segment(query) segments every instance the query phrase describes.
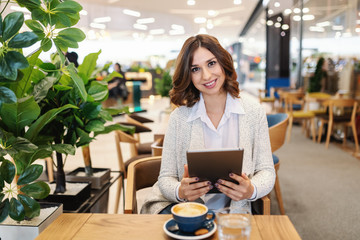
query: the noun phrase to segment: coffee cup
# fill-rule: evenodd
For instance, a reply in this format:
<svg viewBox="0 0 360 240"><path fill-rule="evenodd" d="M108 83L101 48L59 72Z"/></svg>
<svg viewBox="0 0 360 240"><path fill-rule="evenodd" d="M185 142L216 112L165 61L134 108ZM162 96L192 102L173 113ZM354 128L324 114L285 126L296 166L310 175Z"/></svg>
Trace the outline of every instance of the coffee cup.
<svg viewBox="0 0 360 240"><path fill-rule="evenodd" d="M215 217L215 213L207 208L204 204L193 202L184 202L186 203L181 203L174 205L171 209L172 214L174 219L178 226L181 231L190 233L195 231L201 228L206 228L207 224L213 221Z"/></svg>

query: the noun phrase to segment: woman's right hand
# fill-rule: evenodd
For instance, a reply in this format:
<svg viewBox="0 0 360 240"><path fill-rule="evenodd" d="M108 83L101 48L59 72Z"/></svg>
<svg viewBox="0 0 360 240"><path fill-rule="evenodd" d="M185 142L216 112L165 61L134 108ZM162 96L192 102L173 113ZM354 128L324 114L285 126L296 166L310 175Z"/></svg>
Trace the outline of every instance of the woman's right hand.
<svg viewBox="0 0 360 240"><path fill-rule="evenodd" d="M188 167L187 163L184 166L184 173L179 189L179 193L178 191L179 198L184 199L188 201L193 201L197 199L207 193L207 192L213 188L214 187L210 184L212 183L208 181L197 182L200 180L196 177L189 178Z"/></svg>

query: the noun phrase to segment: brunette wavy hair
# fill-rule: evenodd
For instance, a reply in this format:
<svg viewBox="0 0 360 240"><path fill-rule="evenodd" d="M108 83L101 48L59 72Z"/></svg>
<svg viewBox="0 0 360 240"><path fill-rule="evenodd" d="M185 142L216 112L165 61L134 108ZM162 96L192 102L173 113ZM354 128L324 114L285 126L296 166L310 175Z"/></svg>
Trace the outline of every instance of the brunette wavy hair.
<svg viewBox="0 0 360 240"><path fill-rule="evenodd" d="M200 98L200 92L196 88L192 82L191 73L191 66L193 59L194 52L200 47L206 48L208 50L214 55L225 73L225 80L223 85L223 89L234 97L239 98L239 92L240 92L237 80L237 75L233 65L233 60L229 52L228 52L223 48L215 37L204 34L189 37L185 42L177 58L175 71L173 77L173 88L169 91L170 98L172 103L178 106L185 105L188 107L192 107Z"/></svg>

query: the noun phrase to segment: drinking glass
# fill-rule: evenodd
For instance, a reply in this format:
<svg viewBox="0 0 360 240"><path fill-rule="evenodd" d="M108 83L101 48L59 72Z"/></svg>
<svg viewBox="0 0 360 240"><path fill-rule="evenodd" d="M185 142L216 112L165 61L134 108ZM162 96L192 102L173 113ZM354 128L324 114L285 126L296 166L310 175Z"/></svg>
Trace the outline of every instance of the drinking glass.
<svg viewBox="0 0 360 240"><path fill-rule="evenodd" d="M250 240L251 224L251 213L248 209L244 208L232 208L230 212L230 208L224 208L217 211L216 216L218 228L218 240Z"/></svg>

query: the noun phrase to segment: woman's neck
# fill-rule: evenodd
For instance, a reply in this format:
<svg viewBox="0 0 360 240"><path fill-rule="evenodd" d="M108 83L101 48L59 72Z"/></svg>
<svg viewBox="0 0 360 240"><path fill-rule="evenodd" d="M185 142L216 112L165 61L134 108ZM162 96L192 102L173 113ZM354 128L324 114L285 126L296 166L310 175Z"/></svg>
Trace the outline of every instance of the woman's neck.
<svg viewBox="0 0 360 240"><path fill-rule="evenodd" d="M205 96L203 95L204 100L205 104L206 112L208 116L213 124L215 128L217 128L219 124L225 110L226 100L227 96L226 92L217 95Z"/></svg>

